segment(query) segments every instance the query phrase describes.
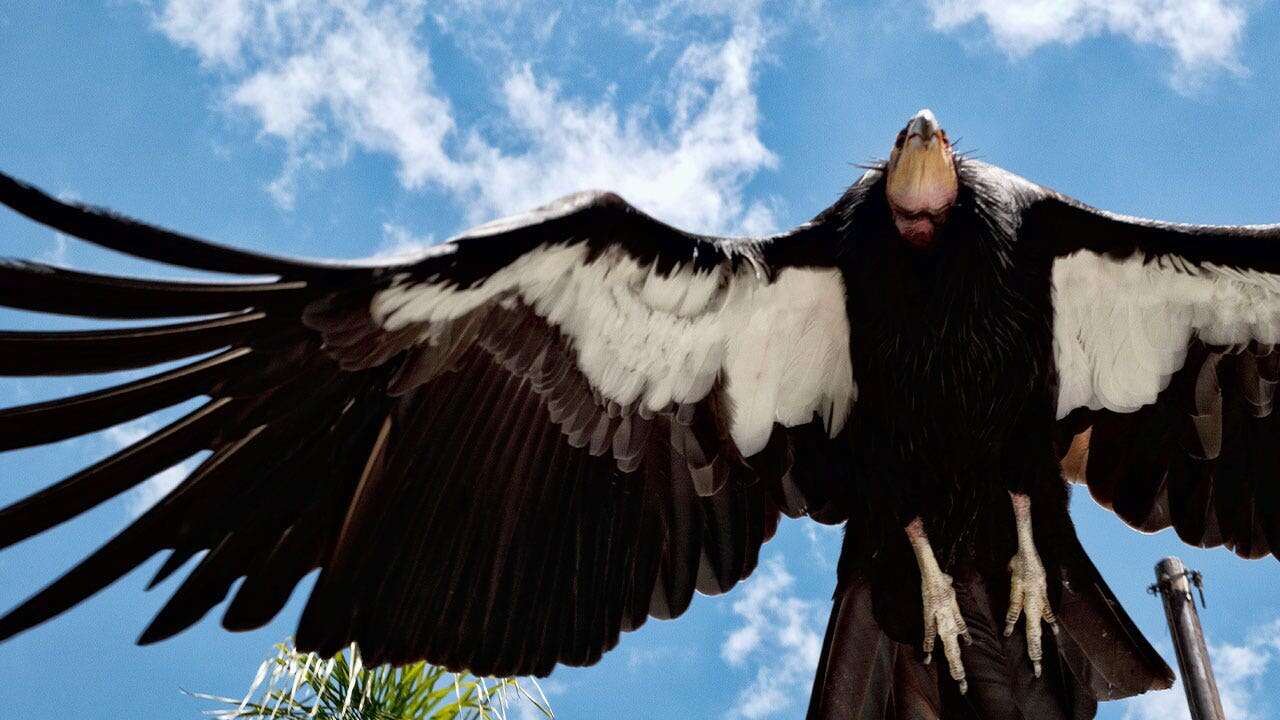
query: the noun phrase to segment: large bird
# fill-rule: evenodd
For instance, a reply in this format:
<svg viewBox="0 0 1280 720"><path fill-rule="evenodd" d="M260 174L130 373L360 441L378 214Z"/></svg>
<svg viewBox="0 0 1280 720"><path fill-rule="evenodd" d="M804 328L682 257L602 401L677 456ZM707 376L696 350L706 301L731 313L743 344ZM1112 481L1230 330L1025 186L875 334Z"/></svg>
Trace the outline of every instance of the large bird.
<svg viewBox="0 0 1280 720"><path fill-rule="evenodd" d="M55 198L0 176L0 202L67 235L151 261L255 278L220 284L109 277L19 260L0 264L0 304L25 310L107 319L191 318L105 330L0 333L0 375L96 374L184 361L117 387L0 411L0 450L18 449L89 433L201 396L197 409L116 454L0 511L0 548L54 527L201 451L212 452L175 490L77 566L0 619L0 640L33 627L81 602L162 550L171 551L155 583L205 553L139 639L154 643L192 626L244 578L222 617L227 629L257 628L274 616L305 574L321 571L297 627L298 648L330 654L356 641L370 664L424 660L485 675L548 674L558 664L589 665L647 619L680 616L696 594L723 594L748 575L783 514L846 525L837 589L810 705L809 717L1090 718L1098 701L1170 686L1171 673L1119 606L1075 537L1060 460L1068 453L1098 499L1144 531L1171 526L1192 545L1226 545L1247 558L1280 553L1280 416L1272 412L1280 361L1280 226L1218 227L1169 224L1104 213L998 168L955 154L931 113L920 111L898 135L888 161L870 170L813 221L777 237L738 239L694 235L663 224L610 193L575 194L531 213L482 225L402 263L308 263L230 249Z"/></svg>

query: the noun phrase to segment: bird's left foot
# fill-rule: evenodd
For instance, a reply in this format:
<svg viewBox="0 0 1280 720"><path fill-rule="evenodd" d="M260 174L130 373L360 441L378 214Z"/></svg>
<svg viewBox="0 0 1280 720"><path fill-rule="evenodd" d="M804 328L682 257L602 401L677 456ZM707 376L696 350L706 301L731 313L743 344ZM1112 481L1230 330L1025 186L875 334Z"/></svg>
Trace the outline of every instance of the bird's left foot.
<svg viewBox="0 0 1280 720"><path fill-rule="evenodd" d="M1021 615L1026 614L1025 628L1027 652L1036 677L1040 677L1042 672L1042 622L1047 623L1053 632L1057 633L1056 618L1050 605L1047 589L1046 574L1041 561L1033 546L1020 548L1010 561L1011 580L1009 608L1006 616L1005 637L1011 636Z"/></svg>

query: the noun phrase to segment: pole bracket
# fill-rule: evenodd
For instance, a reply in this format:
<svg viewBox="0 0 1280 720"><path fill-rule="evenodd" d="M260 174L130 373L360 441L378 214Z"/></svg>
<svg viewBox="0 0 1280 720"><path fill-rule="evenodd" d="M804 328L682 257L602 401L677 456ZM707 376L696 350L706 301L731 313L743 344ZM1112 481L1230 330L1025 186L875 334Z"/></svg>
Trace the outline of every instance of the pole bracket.
<svg viewBox="0 0 1280 720"><path fill-rule="evenodd" d="M1165 578L1147 588L1148 593L1152 595L1165 594L1172 592L1172 585L1174 581L1184 578L1188 580L1189 584L1195 587L1199 595L1202 608L1207 608L1203 586L1203 576L1201 572L1194 570L1184 570L1186 571Z"/></svg>

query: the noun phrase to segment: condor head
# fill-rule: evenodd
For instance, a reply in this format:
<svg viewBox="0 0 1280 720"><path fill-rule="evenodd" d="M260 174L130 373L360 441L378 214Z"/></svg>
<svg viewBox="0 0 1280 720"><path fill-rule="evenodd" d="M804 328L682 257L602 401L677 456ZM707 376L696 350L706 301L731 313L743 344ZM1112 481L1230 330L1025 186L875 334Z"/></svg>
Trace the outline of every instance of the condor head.
<svg viewBox="0 0 1280 720"><path fill-rule="evenodd" d="M924 248L931 245L955 204L959 185L954 154L946 135L929 109L923 109L910 119L898 135L886 169L886 195L898 232L911 245Z"/></svg>

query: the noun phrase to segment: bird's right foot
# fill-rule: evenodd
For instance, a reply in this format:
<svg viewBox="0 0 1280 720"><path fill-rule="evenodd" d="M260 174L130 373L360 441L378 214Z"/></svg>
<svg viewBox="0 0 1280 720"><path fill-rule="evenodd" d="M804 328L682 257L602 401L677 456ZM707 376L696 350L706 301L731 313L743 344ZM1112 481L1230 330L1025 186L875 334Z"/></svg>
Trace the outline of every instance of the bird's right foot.
<svg viewBox="0 0 1280 720"><path fill-rule="evenodd" d="M925 665L931 662L935 641L940 640L951 677L957 682L959 690L963 695L967 690L967 681L961 658L960 639L964 639L965 645L972 642L965 622L960 612L950 576L940 571L930 577L922 577L922 588L924 615L924 637L922 647Z"/></svg>
<svg viewBox="0 0 1280 720"><path fill-rule="evenodd" d="M961 658L960 641L962 637L966 645L972 642L965 622L959 609L955 592L952 586L952 578L940 570L924 532L922 522L917 518L906 528L906 532L916 554L921 575L924 635L922 646L925 664L930 664L936 641L941 641L951 677L957 682L959 690L963 695L967 690L967 681Z"/></svg>

